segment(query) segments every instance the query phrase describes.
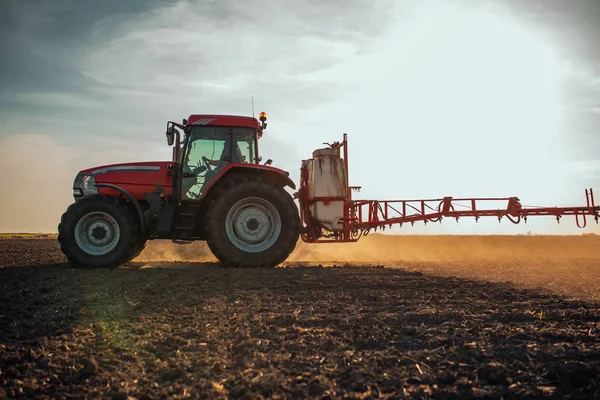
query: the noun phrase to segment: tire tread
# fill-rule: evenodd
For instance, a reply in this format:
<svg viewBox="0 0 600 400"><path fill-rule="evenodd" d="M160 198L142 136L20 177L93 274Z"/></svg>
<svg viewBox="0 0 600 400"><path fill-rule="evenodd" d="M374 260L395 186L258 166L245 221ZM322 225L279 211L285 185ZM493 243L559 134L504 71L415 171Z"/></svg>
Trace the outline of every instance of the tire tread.
<svg viewBox="0 0 600 400"><path fill-rule="evenodd" d="M62 216L58 228L58 239L61 250L72 264L79 267L92 268L108 268L117 267L130 261L142 251L146 244L140 247L140 239L139 224L135 216L128 208L124 202L112 196L100 195L94 195L85 197L70 205ZM120 226L121 236L126 241L118 244L116 248L108 254L103 256L95 256L87 254L79 249L74 237L74 229L77 223L79 211L88 207L92 210L96 207L107 208L113 212Z"/></svg>

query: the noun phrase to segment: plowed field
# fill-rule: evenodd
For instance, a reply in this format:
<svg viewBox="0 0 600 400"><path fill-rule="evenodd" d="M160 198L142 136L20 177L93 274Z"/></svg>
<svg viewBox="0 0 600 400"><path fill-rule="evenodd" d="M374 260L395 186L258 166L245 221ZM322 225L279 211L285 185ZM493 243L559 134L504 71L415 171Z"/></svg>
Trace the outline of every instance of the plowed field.
<svg viewBox="0 0 600 400"><path fill-rule="evenodd" d="M55 239L1 239L0 249L0 398L234 398L479 398L544 397L598 398L600 394L600 237L464 237L374 236L352 245L301 245L284 266L276 269L222 269L201 243L181 246L156 241L132 264L112 270L77 270L66 263Z"/></svg>

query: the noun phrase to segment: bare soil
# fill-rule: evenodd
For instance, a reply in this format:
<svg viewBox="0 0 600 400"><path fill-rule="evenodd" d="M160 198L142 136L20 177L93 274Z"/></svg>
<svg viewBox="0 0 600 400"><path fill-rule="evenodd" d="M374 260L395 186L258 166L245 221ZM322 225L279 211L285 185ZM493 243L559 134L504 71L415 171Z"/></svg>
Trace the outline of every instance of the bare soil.
<svg viewBox="0 0 600 400"><path fill-rule="evenodd" d="M0 239L0 397L47 398L341 398L598 398L600 394L600 325L598 293L600 279L599 237L547 238L410 237L396 238L368 237L358 248L344 247L335 254L324 248L300 246L284 267L273 269L227 269L214 262L203 244L177 246L156 241L131 265L109 270L76 269L67 264L55 239Z"/></svg>

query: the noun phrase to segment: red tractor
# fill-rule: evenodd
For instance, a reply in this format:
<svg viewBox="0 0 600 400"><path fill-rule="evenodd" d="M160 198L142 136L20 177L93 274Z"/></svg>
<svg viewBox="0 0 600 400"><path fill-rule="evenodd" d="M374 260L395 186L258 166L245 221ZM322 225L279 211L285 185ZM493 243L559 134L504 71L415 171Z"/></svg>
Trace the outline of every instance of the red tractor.
<svg viewBox="0 0 600 400"><path fill-rule="evenodd" d="M557 220L566 215L575 215L579 227L586 226L586 216L593 216L598 224L600 207L595 206L592 189L586 191L587 206L567 207L523 207L517 197L495 198L444 198L424 200L352 200L351 192L360 188L349 186L348 173L348 143L345 133L343 140L314 151L311 159L302 161L299 190L292 197L284 188L297 189L288 172L270 166L271 159L262 165L257 143L267 125L264 111L257 121L254 117L218 115L192 115L181 124L168 121L166 134L168 145L174 145L172 161L107 165L81 171L75 178L73 189L75 201L62 216L58 229L61 248L71 263L86 267L115 267L134 259L151 239L170 239L175 242L206 241L213 254L225 265L241 267L272 267L286 260L295 247L299 237L307 243L353 242L370 232L393 224L439 222L446 216L457 220L461 217L496 217L500 221L504 216L514 224L533 216L554 216ZM502 208L489 207L500 202Z"/></svg>
<svg viewBox="0 0 600 400"><path fill-rule="evenodd" d="M147 162L109 165L83 170L76 176L73 187L74 202L62 216L58 229L60 247L72 264L88 267L112 267L121 265L137 257L150 239L170 239L177 241L205 240L213 253L222 263L232 266L249 267L273 266L283 262L295 248L300 234L299 213L292 197L284 188L296 188L288 172L270 166L272 160L260 165L258 141L267 125L265 113L260 113L260 121L251 117L219 115L192 115L181 124L168 121L166 134L168 145L174 145L172 162Z"/></svg>

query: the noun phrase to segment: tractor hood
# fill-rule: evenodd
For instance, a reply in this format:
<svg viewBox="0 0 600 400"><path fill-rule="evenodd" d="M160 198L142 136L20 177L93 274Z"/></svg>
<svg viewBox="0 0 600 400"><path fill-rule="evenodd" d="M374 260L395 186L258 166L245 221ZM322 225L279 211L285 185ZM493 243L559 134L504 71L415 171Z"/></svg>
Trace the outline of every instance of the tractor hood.
<svg viewBox="0 0 600 400"><path fill-rule="evenodd" d="M95 194L118 195L118 191L110 186L117 186L126 191L137 199L144 199L144 193L150 193L156 189L158 184L162 185L163 189L163 194L167 195L172 193L173 186L172 167L174 162L168 161L155 161L153 162L144 162L117 164L106 165L82 170L75 179L73 187L73 194L76 200L85 195ZM99 184L107 184L103 187Z"/></svg>
<svg viewBox="0 0 600 400"><path fill-rule="evenodd" d="M129 182L128 178L133 179L137 184L140 180L150 182L155 181L156 177L156 173L160 173L161 170L166 171L169 166L173 165L173 162L169 161L156 161L154 162L128 163L120 164L113 164L86 169L81 171L83 173L88 173L103 181L119 183Z"/></svg>

